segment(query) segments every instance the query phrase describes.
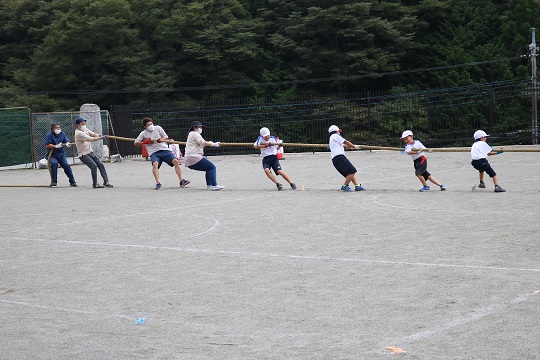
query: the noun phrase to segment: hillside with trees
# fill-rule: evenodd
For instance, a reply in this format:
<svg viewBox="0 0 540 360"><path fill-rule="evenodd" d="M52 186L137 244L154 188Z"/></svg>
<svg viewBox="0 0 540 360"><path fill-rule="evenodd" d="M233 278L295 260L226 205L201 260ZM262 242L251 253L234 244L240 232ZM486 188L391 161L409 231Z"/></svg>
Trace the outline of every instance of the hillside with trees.
<svg viewBox="0 0 540 360"><path fill-rule="evenodd" d="M245 97L280 99L296 96L363 91L417 90L474 84L528 76L531 68L527 59L519 56L527 54L531 28L540 25L540 1L536 0L402 0L376 1L324 0L296 1L274 0L3 0L0 4L0 107L27 106L36 111L56 111L77 109L81 103L92 102L105 109L111 105L165 102L180 102ZM452 66L476 62L481 64L473 66Z"/></svg>

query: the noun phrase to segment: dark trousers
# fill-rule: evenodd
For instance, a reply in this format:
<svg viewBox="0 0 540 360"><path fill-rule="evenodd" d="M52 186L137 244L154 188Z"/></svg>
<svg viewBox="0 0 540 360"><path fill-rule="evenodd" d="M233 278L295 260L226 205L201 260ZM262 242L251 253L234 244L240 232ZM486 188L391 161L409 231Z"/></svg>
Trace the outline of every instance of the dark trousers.
<svg viewBox="0 0 540 360"><path fill-rule="evenodd" d="M70 185L76 182L71 168L68 162L66 155L65 154L53 154L50 159L50 168L51 178L52 182L57 183L58 164L63 168L64 172L69 179Z"/></svg>
<svg viewBox="0 0 540 360"><path fill-rule="evenodd" d="M215 186L217 185L216 174L216 169L215 165L205 158L202 158L200 161L193 165L187 167L193 170L201 171L205 171L206 172L205 176L207 185Z"/></svg>
<svg viewBox="0 0 540 360"><path fill-rule="evenodd" d="M104 166L98 157L92 152L89 154L80 156L80 160L90 168L93 184L94 187L98 184L97 177L97 170L98 168L105 184L109 182L106 170Z"/></svg>

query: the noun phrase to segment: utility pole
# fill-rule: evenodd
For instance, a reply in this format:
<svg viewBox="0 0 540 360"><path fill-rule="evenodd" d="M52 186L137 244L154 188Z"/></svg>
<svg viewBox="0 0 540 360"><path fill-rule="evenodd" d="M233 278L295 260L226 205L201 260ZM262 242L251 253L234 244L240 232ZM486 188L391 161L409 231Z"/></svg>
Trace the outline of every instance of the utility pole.
<svg viewBox="0 0 540 360"><path fill-rule="evenodd" d="M531 55L532 87L532 144L534 145L538 144L538 108L537 110L538 98L537 75L536 58L538 54L538 48L536 44L535 35L536 28L531 28L532 34L532 41L529 47L530 53Z"/></svg>

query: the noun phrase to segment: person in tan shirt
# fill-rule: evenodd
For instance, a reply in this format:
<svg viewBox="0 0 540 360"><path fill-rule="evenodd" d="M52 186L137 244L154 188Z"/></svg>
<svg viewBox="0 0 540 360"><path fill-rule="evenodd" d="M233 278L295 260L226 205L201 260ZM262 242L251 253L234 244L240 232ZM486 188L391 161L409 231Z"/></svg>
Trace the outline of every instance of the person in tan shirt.
<svg viewBox="0 0 540 360"><path fill-rule="evenodd" d="M216 173L216 168L214 164L204 157L204 146L221 147L219 142L206 141L201 135L204 126L198 121L192 121L191 128L186 142L185 153L185 166L193 170L201 171L205 171L205 177L207 185L207 190L214 191L220 190L225 187L217 184Z"/></svg>
<svg viewBox="0 0 540 360"><path fill-rule="evenodd" d="M79 158L80 160L90 168L93 184L93 188L102 188L106 187L110 188L114 187L109 182L108 176L105 167L98 157L94 154L91 146L91 142L99 141L107 137L93 132L86 128L86 120L80 117L76 119L75 141ZM103 186L98 183L97 176L97 170L98 168L103 179Z"/></svg>

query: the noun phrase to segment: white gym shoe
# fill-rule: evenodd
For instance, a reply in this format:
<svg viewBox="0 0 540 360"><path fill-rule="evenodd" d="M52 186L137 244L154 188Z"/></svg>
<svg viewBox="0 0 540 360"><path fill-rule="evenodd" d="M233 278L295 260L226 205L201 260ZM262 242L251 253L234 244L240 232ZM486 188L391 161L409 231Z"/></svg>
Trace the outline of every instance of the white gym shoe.
<svg viewBox="0 0 540 360"><path fill-rule="evenodd" d="M215 186L207 186L207 189L211 191L217 191L222 189L226 186L217 185Z"/></svg>

